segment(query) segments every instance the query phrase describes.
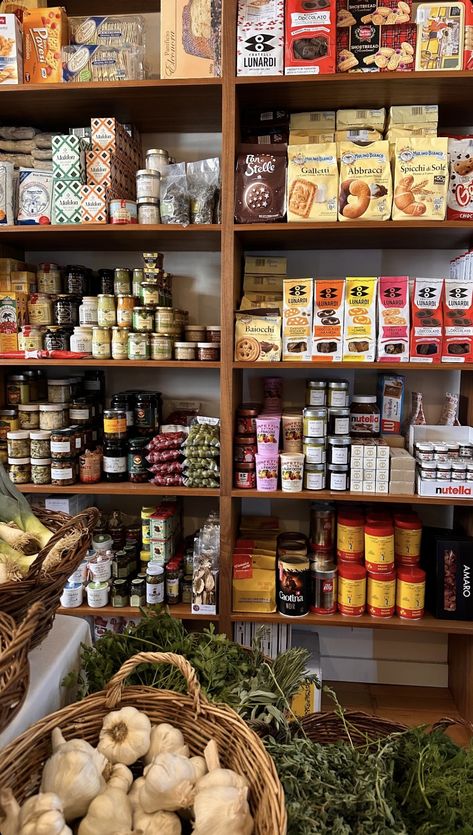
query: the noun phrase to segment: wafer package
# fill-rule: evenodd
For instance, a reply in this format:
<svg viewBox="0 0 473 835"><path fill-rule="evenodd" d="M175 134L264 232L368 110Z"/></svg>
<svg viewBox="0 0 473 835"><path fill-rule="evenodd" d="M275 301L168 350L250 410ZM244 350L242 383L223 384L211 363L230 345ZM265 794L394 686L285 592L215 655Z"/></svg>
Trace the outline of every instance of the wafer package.
<svg viewBox="0 0 473 835"><path fill-rule="evenodd" d="M338 362L343 360L343 324L345 279L331 279L315 278L314 283L314 306L312 352L312 362Z"/></svg>
<svg viewBox="0 0 473 835"><path fill-rule="evenodd" d="M378 279L378 340L377 359L381 362L409 362L409 280L407 276L383 276Z"/></svg>
<svg viewBox="0 0 473 835"><path fill-rule="evenodd" d="M443 306L443 317L444 331L442 345L442 362L473 362L473 278L446 278L444 283Z"/></svg>
<svg viewBox="0 0 473 835"><path fill-rule="evenodd" d="M444 279L414 278L411 293L411 323L410 356L411 361L430 363L437 363L441 362L443 323L443 315L442 306Z"/></svg>

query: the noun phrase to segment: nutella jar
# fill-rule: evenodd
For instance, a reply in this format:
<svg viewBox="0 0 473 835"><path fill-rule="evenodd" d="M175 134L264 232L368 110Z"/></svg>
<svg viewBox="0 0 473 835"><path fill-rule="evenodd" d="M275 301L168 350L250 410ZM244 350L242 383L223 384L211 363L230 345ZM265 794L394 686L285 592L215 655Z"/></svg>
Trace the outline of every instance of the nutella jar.
<svg viewBox="0 0 473 835"><path fill-rule="evenodd" d="M370 438L379 437L380 431L380 411L377 405L377 401L376 396L365 396L358 395L353 396L350 408L350 434L359 438Z"/></svg>

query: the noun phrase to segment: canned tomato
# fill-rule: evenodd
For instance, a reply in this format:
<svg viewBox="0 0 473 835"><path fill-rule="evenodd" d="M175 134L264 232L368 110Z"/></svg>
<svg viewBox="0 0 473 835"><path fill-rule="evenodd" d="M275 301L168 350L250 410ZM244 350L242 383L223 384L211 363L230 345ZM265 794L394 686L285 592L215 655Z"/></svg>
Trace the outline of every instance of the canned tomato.
<svg viewBox="0 0 473 835"><path fill-rule="evenodd" d="M336 613L337 607L337 568L333 563L329 563L323 568L317 568L314 563L311 570L311 596L310 611L320 615L328 615Z"/></svg>
<svg viewBox="0 0 473 835"><path fill-rule="evenodd" d="M367 577L367 611L371 616L381 618L389 618L393 616L395 611L396 585L396 577L394 569L387 572L368 572Z"/></svg>
<svg viewBox="0 0 473 835"><path fill-rule="evenodd" d="M116 323L118 327L131 328L133 321L134 297L130 295L121 294L117 296L117 319Z"/></svg>
<svg viewBox="0 0 473 835"><path fill-rule="evenodd" d="M417 565L420 560L420 554L422 531L422 524L419 518L414 514L401 514L395 517L394 536L394 552L397 565Z"/></svg>
<svg viewBox="0 0 473 835"><path fill-rule="evenodd" d="M424 613L425 589L425 581L426 575L425 571L417 567L400 567L397 573L396 604L396 612L401 618L408 619L419 619L423 617Z"/></svg>
<svg viewBox="0 0 473 835"><path fill-rule="evenodd" d="M116 325L116 318L115 297L110 294L100 294L98 298L97 317L98 327L111 327Z"/></svg>
<svg viewBox="0 0 473 835"><path fill-rule="evenodd" d="M339 512L337 524L337 560L344 562L350 562L362 564L364 557L364 518L362 514L347 511L347 512Z"/></svg>
<svg viewBox="0 0 473 835"><path fill-rule="evenodd" d="M365 564L368 571L376 572L391 571L394 565L394 531L391 522L380 522L378 523L367 523L365 526Z"/></svg>
<svg viewBox="0 0 473 835"><path fill-rule="evenodd" d="M364 566L350 563L340 563L338 567L338 610L342 615L356 617L360 616L364 613L366 605L366 570Z"/></svg>
<svg viewBox="0 0 473 835"><path fill-rule="evenodd" d="M277 585L277 608L279 613L285 616L300 617L307 615L309 610L309 593L310 571L308 558L300 555L291 556L286 555L278 558Z"/></svg>
<svg viewBox="0 0 473 835"><path fill-rule="evenodd" d="M135 201L124 199L115 199L110 201L109 205L110 223L113 224L137 224L137 205Z"/></svg>

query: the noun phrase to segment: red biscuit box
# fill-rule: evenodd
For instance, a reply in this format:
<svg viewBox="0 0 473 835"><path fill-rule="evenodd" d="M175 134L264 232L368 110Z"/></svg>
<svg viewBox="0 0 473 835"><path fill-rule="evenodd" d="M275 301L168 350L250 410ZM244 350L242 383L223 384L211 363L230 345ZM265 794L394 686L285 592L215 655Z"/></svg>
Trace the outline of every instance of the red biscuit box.
<svg viewBox="0 0 473 835"><path fill-rule="evenodd" d="M473 280L454 278L445 278L443 302L444 331L442 349L442 362L452 363L457 362L473 362Z"/></svg>
<svg viewBox="0 0 473 835"><path fill-rule="evenodd" d="M411 298L411 327L410 360L415 362L436 363L441 363L443 328L443 314L442 307L444 279L415 278Z"/></svg>
<svg viewBox="0 0 473 835"><path fill-rule="evenodd" d="M336 0L313 0L309 3L304 0L286 0L285 29L285 75L312 74L331 74L336 72Z"/></svg>
<svg viewBox="0 0 473 835"><path fill-rule="evenodd" d="M368 72L413 71L415 67L415 57L417 31L416 24L406 23L394 26L375 27L370 23L364 27L338 27L337 32L337 72ZM357 47L353 42L351 28L356 31L360 42ZM366 38L364 30L368 33Z"/></svg>

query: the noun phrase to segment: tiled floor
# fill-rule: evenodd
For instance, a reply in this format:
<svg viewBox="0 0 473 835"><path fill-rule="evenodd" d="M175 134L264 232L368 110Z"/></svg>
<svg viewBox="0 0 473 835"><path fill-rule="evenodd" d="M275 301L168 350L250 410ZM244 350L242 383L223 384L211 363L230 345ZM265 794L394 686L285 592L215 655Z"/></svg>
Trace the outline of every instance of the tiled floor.
<svg viewBox="0 0 473 835"><path fill-rule="evenodd" d="M390 685L356 684L339 682L333 683L325 682L334 689L341 704L345 707L370 713L408 725L431 724L444 717L457 719L461 718L448 689L444 688L416 687L407 687ZM458 724L449 729L448 733L458 744L467 745L471 737L471 733L464 725ZM332 710L333 703L327 694L323 694L322 704L324 710Z"/></svg>

